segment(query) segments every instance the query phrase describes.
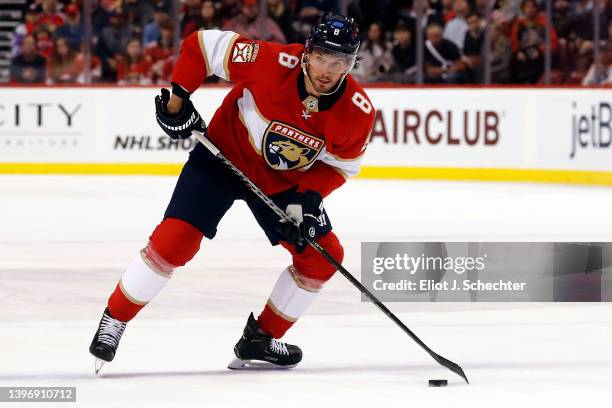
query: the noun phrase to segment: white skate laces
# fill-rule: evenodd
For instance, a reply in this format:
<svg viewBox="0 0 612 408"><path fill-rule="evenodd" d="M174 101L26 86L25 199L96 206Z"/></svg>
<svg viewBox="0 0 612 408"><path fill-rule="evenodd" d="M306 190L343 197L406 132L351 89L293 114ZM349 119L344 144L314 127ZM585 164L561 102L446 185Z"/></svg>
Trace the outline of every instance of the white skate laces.
<svg viewBox="0 0 612 408"><path fill-rule="evenodd" d="M276 339L272 338L269 345L272 351L278 354L289 355L286 344L282 342L277 341Z"/></svg>
<svg viewBox="0 0 612 408"><path fill-rule="evenodd" d="M126 323L115 319L104 313L100 326L98 340L100 342L108 345L114 349L116 349L118 345L120 339L126 327Z"/></svg>

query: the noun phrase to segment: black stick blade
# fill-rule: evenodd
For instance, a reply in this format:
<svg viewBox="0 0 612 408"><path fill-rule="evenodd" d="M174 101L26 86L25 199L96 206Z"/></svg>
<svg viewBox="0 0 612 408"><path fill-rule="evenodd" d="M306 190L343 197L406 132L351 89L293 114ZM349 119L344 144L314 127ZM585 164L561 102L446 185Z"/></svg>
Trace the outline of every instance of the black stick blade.
<svg viewBox="0 0 612 408"><path fill-rule="evenodd" d="M464 379L467 384L469 384L468 378L467 377L462 368L457 364L439 355L434 353L436 355L432 355L435 360L441 365L447 368L458 375Z"/></svg>

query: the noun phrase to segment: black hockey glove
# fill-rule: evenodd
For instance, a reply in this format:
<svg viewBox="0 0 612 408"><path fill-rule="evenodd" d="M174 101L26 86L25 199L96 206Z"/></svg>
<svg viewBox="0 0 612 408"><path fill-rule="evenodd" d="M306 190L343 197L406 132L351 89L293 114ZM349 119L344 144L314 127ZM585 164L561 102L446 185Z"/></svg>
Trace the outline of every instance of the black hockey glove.
<svg viewBox="0 0 612 408"><path fill-rule="evenodd" d="M167 113L167 105L170 98L170 91L165 88L161 90L161 95L155 96L156 118L157 122L167 135L174 140L179 139L184 139L190 137L193 129L205 133L206 131L206 125L200 115L195 108L193 104L189 99L189 95L185 90L184 93L186 96L183 100L182 106L179 112L173 115Z"/></svg>
<svg viewBox="0 0 612 408"><path fill-rule="evenodd" d="M295 246L298 253L302 253L308 244L305 238L314 239L316 233L317 227L320 223L320 218L323 213L323 204L321 195L317 191L308 190L302 193L296 192L292 194L285 210L288 216L297 222L298 226L282 221L278 231L285 239L289 243Z"/></svg>

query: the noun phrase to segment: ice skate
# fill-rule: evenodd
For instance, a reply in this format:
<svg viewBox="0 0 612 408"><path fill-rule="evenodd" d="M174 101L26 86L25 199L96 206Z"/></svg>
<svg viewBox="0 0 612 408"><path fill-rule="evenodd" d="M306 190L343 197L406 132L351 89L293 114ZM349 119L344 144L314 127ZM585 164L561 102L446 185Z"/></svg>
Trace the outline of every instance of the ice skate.
<svg viewBox="0 0 612 408"><path fill-rule="evenodd" d="M127 323L113 318L110 314L108 308L106 308L102 317L98 328L95 334L89 349L90 353L96 358L95 363L95 374L97 375L105 363L113 360L115 355L122 335L125 329Z"/></svg>
<svg viewBox="0 0 612 408"><path fill-rule="evenodd" d="M243 370L254 369L285 369L295 367L302 359L302 350L297 346L281 342L266 334L260 328L252 313L251 313L241 338L234 347L234 352L236 357L228 366L229 369Z"/></svg>

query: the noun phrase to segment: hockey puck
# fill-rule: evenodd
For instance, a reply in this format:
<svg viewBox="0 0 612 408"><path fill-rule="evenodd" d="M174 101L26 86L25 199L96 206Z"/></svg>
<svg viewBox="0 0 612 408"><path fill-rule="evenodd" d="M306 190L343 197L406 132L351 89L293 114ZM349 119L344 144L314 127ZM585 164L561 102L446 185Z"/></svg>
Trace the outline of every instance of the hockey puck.
<svg viewBox="0 0 612 408"><path fill-rule="evenodd" d="M430 387L444 387L448 385L448 381L445 379L430 379L429 382L428 381Z"/></svg>

